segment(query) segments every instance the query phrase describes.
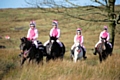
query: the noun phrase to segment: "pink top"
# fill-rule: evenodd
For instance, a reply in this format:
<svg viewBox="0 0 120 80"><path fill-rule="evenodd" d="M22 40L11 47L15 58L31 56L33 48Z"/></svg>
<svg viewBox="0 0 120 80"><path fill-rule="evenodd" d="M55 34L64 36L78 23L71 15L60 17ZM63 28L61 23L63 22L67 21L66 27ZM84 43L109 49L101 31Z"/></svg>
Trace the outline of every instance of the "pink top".
<svg viewBox="0 0 120 80"><path fill-rule="evenodd" d="M102 31L100 34L99 38L101 41L101 37L104 38L106 38L107 42L109 39L109 33L106 31Z"/></svg>
<svg viewBox="0 0 120 80"><path fill-rule="evenodd" d="M31 41L33 39L34 40L38 38L38 30L36 28L32 29L31 28L28 30L27 39L28 37Z"/></svg>
<svg viewBox="0 0 120 80"><path fill-rule="evenodd" d="M50 36L52 36L58 38L60 37L60 29L56 28L52 28L50 31Z"/></svg>
<svg viewBox="0 0 120 80"><path fill-rule="evenodd" d="M83 45L83 36L81 35L75 35L74 38L74 43L80 42L81 46Z"/></svg>

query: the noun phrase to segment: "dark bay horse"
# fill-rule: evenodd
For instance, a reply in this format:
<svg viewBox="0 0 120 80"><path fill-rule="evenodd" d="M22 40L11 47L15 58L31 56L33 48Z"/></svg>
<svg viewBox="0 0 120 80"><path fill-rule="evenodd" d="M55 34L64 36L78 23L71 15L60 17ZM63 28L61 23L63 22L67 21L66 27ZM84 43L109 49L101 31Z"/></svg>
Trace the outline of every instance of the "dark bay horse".
<svg viewBox="0 0 120 80"><path fill-rule="evenodd" d="M97 52L99 55L99 59L101 63L103 59L104 61L108 56L109 55L113 54L112 53L112 49L108 43L107 44L106 38L101 38L101 44L100 42L97 46Z"/></svg>
<svg viewBox="0 0 120 80"><path fill-rule="evenodd" d="M46 45L46 50L47 56L46 57L46 61L49 61L50 59L54 60L59 58L62 59L63 59L65 52L65 47L63 43L61 42L63 46L64 47L60 47L59 43L55 41L58 39L54 37L50 37L49 43Z"/></svg>
<svg viewBox="0 0 120 80"><path fill-rule="evenodd" d="M21 65L23 65L26 60L29 59L29 63L31 60L35 60L37 63L38 65L40 62L43 63L43 52L41 47L41 49L37 48L36 47L33 43L33 42L28 40L26 39L28 38L24 37L20 39L21 41L20 47L21 53L22 54L21 57Z"/></svg>

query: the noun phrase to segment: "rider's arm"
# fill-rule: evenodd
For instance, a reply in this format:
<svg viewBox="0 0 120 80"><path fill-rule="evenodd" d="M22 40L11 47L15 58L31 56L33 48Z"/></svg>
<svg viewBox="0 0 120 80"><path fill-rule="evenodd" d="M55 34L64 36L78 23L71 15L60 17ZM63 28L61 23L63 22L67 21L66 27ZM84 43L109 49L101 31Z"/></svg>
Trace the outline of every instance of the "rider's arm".
<svg viewBox="0 0 120 80"><path fill-rule="evenodd" d="M109 34L110 33L107 33L108 35L106 40L109 41L109 37L110 39Z"/></svg>
<svg viewBox="0 0 120 80"><path fill-rule="evenodd" d="M38 31L39 30L35 29L35 37L34 35L33 39L37 39L38 37Z"/></svg>
<svg viewBox="0 0 120 80"><path fill-rule="evenodd" d="M75 35L74 38L74 43L77 43L77 39L76 41L77 35Z"/></svg>
<svg viewBox="0 0 120 80"><path fill-rule="evenodd" d="M101 39L103 32L101 32L99 36L99 40L101 40Z"/></svg>
<svg viewBox="0 0 120 80"><path fill-rule="evenodd" d="M83 36L81 36L81 47L83 44L83 40L84 40Z"/></svg>
<svg viewBox="0 0 120 80"><path fill-rule="evenodd" d="M60 29L57 29L58 33L57 38L61 37L60 36Z"/></svg>
<svg viewBox="0 0 120 80"><path fill-rule="evenodd" d="M30 33L30 29L29 29L27 34L27 38L29 38Z"/></svg>
<svg viewBox="0 0 120 80"><path fill-rule="evenodd" d="M50 34L48 35L52 36L53 28L50 30Z"/></svg>

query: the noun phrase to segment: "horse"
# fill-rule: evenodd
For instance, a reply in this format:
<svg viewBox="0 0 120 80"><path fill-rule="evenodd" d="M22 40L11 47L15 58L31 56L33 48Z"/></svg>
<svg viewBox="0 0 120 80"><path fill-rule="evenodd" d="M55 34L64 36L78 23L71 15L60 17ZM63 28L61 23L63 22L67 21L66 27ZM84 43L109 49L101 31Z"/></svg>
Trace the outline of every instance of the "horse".
<svg viewBox="0 0 120 80"><path fill-rule="evenodd" d="M107 55L110 55L111 57L112 53L112 47L107 43L109 42L105 42L106 50Z"/></svg>
<svg viewBox="0 0 120 80"><path fill-rule="evenodd" d="M55 60L59 58L59 59L63 60L63 59L65 52L65 44L64 46L63 42L61 42L63 46L61 47L59 43L55 41L58 39L55 37L50 37L49 43L46 45L46 50L47 56L46 57L46 61L48 61L52 59L53 60Z"/></svg>
<svg viewBox="0 0 120 80"><path fill-rule="evenodd" d="M36 47L33 43L33 42L29 40L25 37L21 37L23 38L20 38L21 42L20 46L21 54L22 54L21 57L21 65L23 65L26 60L29 59L29 64L31 60L33 61L34 59L37 63L38 65L40 62L43 63L43 49L39 47L37 49ZM42 44L41 42L40 44ZM39 50L39 48L40 48L40 49Z"/></svg>
<svg viewBox="0 0 120 80"><path fill-rule="evenodd" d="M76 42L76 47L74 49L74 54L71 54L71 58L76 64L77 60L84 58L83 57L83 50L79 42L77 44Z"/></svg>
<svg viewBox="0 0 120 80"><path fill-rule="evenodd" d="M100 42L97 46L97 51L95 52L99 54L99 59L100 63L104 60L106 60L106 58L109 57L107 56L112 54L112 49L109 44L107 44L106 38L101 38L101 44Z"/></svg>

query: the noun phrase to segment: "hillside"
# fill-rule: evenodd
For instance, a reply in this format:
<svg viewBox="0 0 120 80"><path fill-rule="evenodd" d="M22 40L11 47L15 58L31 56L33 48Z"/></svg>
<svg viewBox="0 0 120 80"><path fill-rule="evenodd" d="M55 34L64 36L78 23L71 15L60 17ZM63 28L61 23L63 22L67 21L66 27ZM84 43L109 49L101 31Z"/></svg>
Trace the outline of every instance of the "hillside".
<svg viewBox="0 0 120 80"><path fill-rule="evenodd" d="M98 55L97 56L93 55L93 53L92 49L93 49L95 44L97 43L99 34L103 28L104 25L108 25L108 23L98 22L92 22L84 21L73 18L68 17L62 14L56 14L49 12L45 12L39 9L31 8L28 9L0 9L0 45L2 45L6 47L7 48L0 49L0 68L1 66L0 73L0 80L79 80L119 80L120 78L120 58L120 28L120 24L117 25L116 30L115 42L114 46L113 55L107 59L107 60L100 64L99 62ZM60 40L64 43L66 47L66 51L65 56L63 62L59 61L54 62L52 61L49 63L44 62L43 66L40 65L38 66L34 64L29 64L28 66L27 62L22 69L20 66L20 59L18 55L20 53L19 46L20 42L20 38L27 35L27 31L29 28L29 22L32 18L36 21L36 25L39 32L39 36L38 40L39 40L43 43L49 39L49 30L52 28L51 23L53 19L57 19L59 22L59 27L61 30L61 35ZM82 33L84 37L84 44L86 48L87 54L87 60L82 60L75 64L70 59L70 49L73 43L73 39L75 34L76 34L76 28L78 28L78 27L82 28ZM116 12L120 11L120 7L116 5ZM5 35L11 36L9 40L5 39ZM96 16L96 19L100 17L101 16ZM81 13L82 15L82 10Z"/></svg>

